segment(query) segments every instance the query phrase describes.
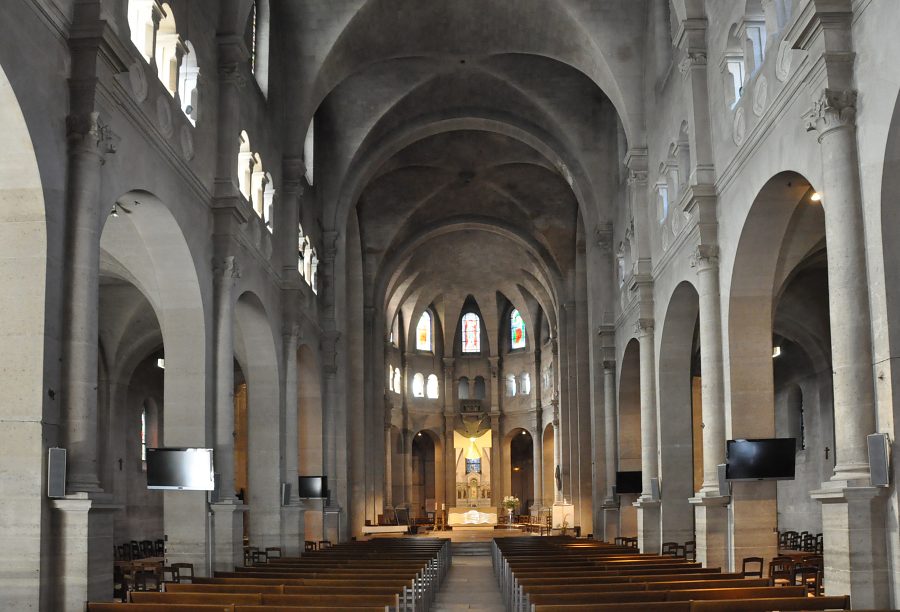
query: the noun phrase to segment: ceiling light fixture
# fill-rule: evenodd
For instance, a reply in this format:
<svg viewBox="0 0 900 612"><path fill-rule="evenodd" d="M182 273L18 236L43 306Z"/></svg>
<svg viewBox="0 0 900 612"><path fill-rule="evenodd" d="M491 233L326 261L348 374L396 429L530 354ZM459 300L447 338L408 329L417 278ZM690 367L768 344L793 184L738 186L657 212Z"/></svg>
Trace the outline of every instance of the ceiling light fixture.
<svg viewBox="0 0 900 612"><path fill-rule="evenodd" d="M165 362L164 358L158 358L157 361L157 367L161 369L165 369Z"/></svg>
<svg viewBox="0 0 900 612"><path fill-rule="evenodd" d="M773 359L778 357L782 355L782 351L780 346L774 346L773 348L772 357Z"/></svg>
<svg viewBox="0 0 900 612"><path fill-rule="evenodd" d="M810 201L815 202L820 202L822 198L820 193L816 191L813 191L810 195Z"/></svg>

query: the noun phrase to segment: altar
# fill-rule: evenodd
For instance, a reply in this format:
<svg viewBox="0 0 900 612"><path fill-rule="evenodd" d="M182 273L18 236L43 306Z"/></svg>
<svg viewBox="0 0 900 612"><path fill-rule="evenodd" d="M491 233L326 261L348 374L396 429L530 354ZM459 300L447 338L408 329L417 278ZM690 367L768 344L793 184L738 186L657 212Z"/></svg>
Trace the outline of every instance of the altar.
<svg viewBox="0 0 900 612"><path fill-rule="evenodd" d="M491 507L474 508L464 507L456 507L448 509L448 525L455 528L476 527L488 527L492 528L498 523L498 515L497 508Z"/></svg>

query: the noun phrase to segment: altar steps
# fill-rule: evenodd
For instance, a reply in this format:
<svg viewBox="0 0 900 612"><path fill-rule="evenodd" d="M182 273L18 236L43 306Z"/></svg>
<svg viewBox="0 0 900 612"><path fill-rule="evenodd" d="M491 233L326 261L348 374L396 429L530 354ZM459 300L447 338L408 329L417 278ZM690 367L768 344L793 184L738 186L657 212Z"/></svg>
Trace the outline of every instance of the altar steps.
<svg viewBox="0 0 900 612"><path fill-rule="evenodd" d="M491 541L481 541L477 542L452 542L452 554L454 557L459 556L489 556L491 549Z"/></svg>

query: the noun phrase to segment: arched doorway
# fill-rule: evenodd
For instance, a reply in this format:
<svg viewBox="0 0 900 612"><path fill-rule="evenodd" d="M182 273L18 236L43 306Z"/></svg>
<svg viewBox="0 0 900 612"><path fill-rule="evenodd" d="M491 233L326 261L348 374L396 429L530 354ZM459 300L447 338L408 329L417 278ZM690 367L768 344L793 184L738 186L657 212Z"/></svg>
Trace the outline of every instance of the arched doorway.
<svg viewBox="0 0 900 612"><path fill-rule="evenodd" d="M442 478L439 486L438 480L441 475L440 464L440 444L436 435L429 430L423 430L418 432L413 436L411 449L412 457L412 478L410 490L411 496L409 503L410 516L416 518L424 518L432 515L439 506L438 497L442 488Z"/></svg>
<svg viewBox="0 0 900 612"><path fill-rule="evenodd" d="M517 428L508 434L508 449L510 481L510 494L520 500L516 513L525 515L534 502L534 490L533 439L530 433L525 429Z"/></svg>

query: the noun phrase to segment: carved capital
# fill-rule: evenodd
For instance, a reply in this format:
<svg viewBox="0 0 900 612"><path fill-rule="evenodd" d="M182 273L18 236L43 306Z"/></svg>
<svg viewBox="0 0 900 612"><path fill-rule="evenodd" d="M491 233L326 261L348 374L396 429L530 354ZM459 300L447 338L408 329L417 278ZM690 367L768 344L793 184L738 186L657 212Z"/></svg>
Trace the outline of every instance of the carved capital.
<svg viewBox="0 0 900 612"><path fill-rule="evenodd" d="M240 268L234 256L228 256L221 259L214 260L213 267L215 277L224 280L229 280L236 279L241 277Z"/></svg>
<svg viewBox="0 0 900 612"><path fill-rule="evenodd" d="M341 335L337 330L328 330L323 332L321 337L322 367L324 373L329 376L334 376L337 371L337 357L338 345Z"/></svg>
<svg viewBox="0 0 900 612"><path fill-rule="evenodd" d="M221 84L231 84L239 89L243 89L249 82L242 63L238 62L227 62L219 65L219 76Z"/></svg>
<svg viewBox="0 0 900 612"><path fill-rule="evenodd" d="M602 365L604 371L608 371L615 372L616 364L615 360L603 360Z"/></svg>
<svg viewBox="0 0 900 612"><path fill-rule="evenodd" d="M67 140L72 150L79 150L94 153L100 156L102 164L106 154L115 153L121 139L101 119L97 111L84 114L70 115L66 117Z"/></svg>
<svg viewBox="0 0 900 612"><path fill-rule="evenodd" d="M695 248L690 257L690 266L701 271L718 266L718 261L719 249L717 245L701 244Z"/></svg>
<svg viewBox="0 0 900 612"><path fill-rule="evenodd" d="M806 130L818 132L820 142L825 134L833 130L845 127L853 127L855 124L857 92L852 90L825 88L813 103L812 107L804 115L804 120L806 124Z"/></svg>
<svg viewBox="0 0 900 612"><path fill-rule="evenodd" d="M337 251L338 232L333 230L326 230L322 235L323 245L322 262L324 263L333 264L336 257Z"/></svg>
<svg viewBox="0 0 900 612"><path fill-rule="evenodd" d="M654 330L654 320L651 318L641 318L634 322L633 331L637 337L647 336L652 334Z"/></svg>
<svg viewBox="0 0 900 612"><path fill-rule="evenodd" d="M285 339L289 341L299 341L301 334L301 325L294 323L290 323L284 325L282 329L282 334Z"/></svg>
<svg viewBox="0 0 900 612"><path fill-rule="evenodd" d="M698 51L689 51L679 64L679 70L683 76L687 76L693 68L704 68L707 64L707 56L706 52Z"/></svg>

